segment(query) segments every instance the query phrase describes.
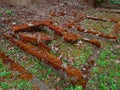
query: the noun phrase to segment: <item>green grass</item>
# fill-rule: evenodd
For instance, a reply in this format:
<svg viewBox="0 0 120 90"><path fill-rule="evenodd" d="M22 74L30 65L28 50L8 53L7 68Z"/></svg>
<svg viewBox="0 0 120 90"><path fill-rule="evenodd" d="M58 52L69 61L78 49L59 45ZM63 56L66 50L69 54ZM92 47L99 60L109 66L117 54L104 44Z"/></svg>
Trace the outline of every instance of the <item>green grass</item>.
<svg viewBox="0 0 120 90"><path fill-rule="evenodd" d="M6 10L5 13L9 15L13 14L12 13L12 11L10 10Z"/></svg>
<svg viewBox="0 0 120 90"><path fill-rule="evenodd" d="M0 85L4 90L7 89L8 89L8 84L5 82L1 82Z"/></svg>
<svg viewBox="0 0 120 90"><path fill-rule="evenodd" d="M32 90L32 84L30 82L17 78L14 80L15 79L11 78L12 73L13 75L13 71L9 70L9 67L5 65L4 66L1 60L0 61L0 79L4 78L3 79L5 80L1 82L0 80L0 88L2 88L2 90L6 90L16 88L16 90L23 90L21 89L28 90Z"/></svg>
<svg viewBox="0 0 120 90"><path fill-rule="evenodd" d="M2 15L2 13L0 13L0 18Z"/></svg>
<svg viewBox="0 0 120 90"><path fill-rule="evenodd" d="M81 86L75 85L77 86L72 86L68 87L65 89L63 90L83 90L82 86Z"/></svg>
<svg viewBox="0 0 120 90"><path fill-rule="evenodd" d="M12 73L12 72L8 70L8 66L4 66L2 63L2 60L0 60L0 78L5 77L9 77Z"/></svg>
<svg viewBox="0 0 120 90"><path fill-rule="evenodd" d="M92 70L93 73L98 73L99 72L99 68L95 67L93 67Z"/></svg>
<svg viewBox="0 0 120 90"><path fill-rule="evenodd" d="M79 46L76 46L76 45L65 42L63 42L57 47L62 53L63 51L63 60L62 58L63 62L64 62L68 63L75 67L80 69L81 65L86 63L87 58L93 53L93 49L92 45L88 43L87 45L85 42L85 47L81 46L83 47ZM55 56L59 57L59 54L58 53L53 51L54 50L51 50L51 54L55 55ZM50 43L56 45L60 40L61 42L61 39L57 39L59 40L53 41ZM73 62L74 63L70 63L69 60L69 59L74 59Z"/></svg>
<svg viewBox="0 0 120 90"><path fill-rule="evenodd" d="M86 19L82 22L80 23L87 29L93 29L101 32L108 33L106 34L110 33L110 30L111 32L115 24L110 22L106 22L97 20L95 21L96 20Z"/></svg>
<svg viewBox="0 0 120 90"><path fill-rule="evenodd" d="M111 51L110 50L112 47L108 45L102 50L101 51L99 58L96 63L97 66L93 67L91 71L92 78L90 79L88 83L89 83L88 86L89 86L89 90L92 90L94 88L96 90L100 90L98 89L103 90L119 90L120 88L120 63L116 63L115 61L119 58L119 56L115 54ZM90 87L91 86L93 87Z"/></svg>

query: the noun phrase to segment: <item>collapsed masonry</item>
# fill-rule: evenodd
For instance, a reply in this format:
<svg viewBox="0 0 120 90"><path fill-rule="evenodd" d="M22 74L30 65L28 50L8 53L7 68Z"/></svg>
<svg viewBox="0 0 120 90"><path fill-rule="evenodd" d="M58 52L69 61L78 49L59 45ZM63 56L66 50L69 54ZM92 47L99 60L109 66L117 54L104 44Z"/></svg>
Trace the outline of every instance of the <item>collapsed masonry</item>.
<svg viewBox="0 0 120 90"><path fill-rule="evenodd" d="M86 86L88 79L89 78L83 77L83 72L80 70L75 68L70 65L65 63L61 60L59 59L55 56L51 54L50 53L51 48L46 45L49 41L57 39L55 37L47 34L48 33L43 32L43 30L47 30L49 32L54 32L54 36L55 35L62 37L64 41L65 41L69 43L73 43L79 40L81 40L85 41L94 45L98 48L102 47L101 46L101 44L98 40L94 39L89 39L85 37L80 34L76 34L71 32L68 32L68 30L61 28L58 26L56 24L55 26L53 21L49 19L50 20L36 21L35 21L29 24L24 24L16 26L11 27L11 33L7 34L3 34L4 37L10 40L11 43L17 46L22 50L23 50L28 53L38 58L38 60L39 60L50 66L54 69L56 70L61 74L69 81L74 84L82 85L83 87L87 87ZM87 30L83 28L80 26L76 25L73 23L67 23L64 25L68 28L73 28L71 27L77 28L78 31L90 34L96 35L99 37L110 39L114 39L117 40L117 38L116 36L112 36L105 34L104 33L93 30ZM94 66L94 61L91 60L89 63L90 64L89 66L85 66L86 70L85 74L90 74L87 72L89 72L91 67ZM44 28L47 27L48 29L48 30Z"/></svg>

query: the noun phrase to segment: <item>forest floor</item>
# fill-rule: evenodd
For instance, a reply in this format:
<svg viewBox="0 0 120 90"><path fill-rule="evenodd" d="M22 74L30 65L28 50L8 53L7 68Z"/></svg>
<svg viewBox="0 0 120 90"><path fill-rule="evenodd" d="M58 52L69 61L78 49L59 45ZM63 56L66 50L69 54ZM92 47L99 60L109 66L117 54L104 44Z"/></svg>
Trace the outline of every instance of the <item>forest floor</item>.
<svg viewBox="0 0 120 90"><path fill-rule="evenodd" d="M61 77L60 73L54 67L52 68L44 63L40 61L35 57L22 50L14 44L11 44L9 40L3 37L3 32L8 34L13 33L10 28L19 25L23 24L27 24L31 25L32 21L40 21L49 19L53 20L53 24L67 30L67 32L81 35L83 37L73 43L71 41L70 43L66 42L63 37L57 35L51 31L49 31L48 27L44 27L45 31L42 33L47 33L53 39L49 42L45 43L50 49L50 53L58 58L63 62L68 64L77 69L82 71L83 77L87 77L88 81L85 88L83 90L120 90L120 11L115 9L111 9L93 8L86 5L83 5L79 3L73 3L68 2L64 3L59 3L55 4L45 5L45 7L35 8L30 8L23 6L12 6L12 7L5 5L0 4L0 52L4 52L6 55L32 74L37 80L43 83L52 90L82 90L82 86L83 85L72 85L65 77ZM38 90L38 88L35 88L33 84L32 85L33 80L27 81L19 77L18 71L11 70L9 65L5 65L2 61L2 57L0 54L0 90L34 90L32 89ZM84 66L87 65L90 60L92 60L96 63L89 69L89 74L84 74ZM85 31L77 31L76 25L81 27ZM96 40L97 44L93 42L88 42L91 40ZM98 33L96 34L90 33L90 30ZM28 32L22 32L22 34L28 34ZM97 46L99 41L100 45L101 46ZM117 38L110 38L115 36ZM39 84L38 87L42 88ZM38 33L40 32L35 32Z"/></svg>

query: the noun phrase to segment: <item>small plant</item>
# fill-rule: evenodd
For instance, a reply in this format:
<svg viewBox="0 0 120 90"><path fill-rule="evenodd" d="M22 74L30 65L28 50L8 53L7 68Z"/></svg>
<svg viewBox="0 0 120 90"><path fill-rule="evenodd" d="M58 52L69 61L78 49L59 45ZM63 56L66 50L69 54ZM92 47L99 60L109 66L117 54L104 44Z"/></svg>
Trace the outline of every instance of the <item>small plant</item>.
<svg viewBox="0 0 120 90"><path fill-rule="evenodd" d="M5 13L9 15L13 14L12 13L12 11L10 10L6 10Z"/></svg>
<svg viewBox="0 0 120 90"><path fill-rule="evenodd" d="M4 70L4 71L0 73L0 77L5 77L10 75L12 73L9 71Z"/></svg>
<svg viewBox="0 0 120 90"><path fill-rule="evenodd" d="M17 85L17 90L24 90L22 89L27 90L32 90L31 87L33 86L29 83L31 82L27 82L23 80L21 80Z"/></svg>
<svg viewBox="0 0 120 90"><path fill-rule="evenodd" d="M0 17L2 17L2 13L0 13Z"/></svg>
<svg viewBox="0 0 120 90"><path fill-rule="evenodd" d="M95 3L96 7L100 6L102 2L102 0L95 0Z"/></svg>
<svg viewBox="0 0 120 90"><path fill-rule="evenodd" d="M8 84L5 82L1 82L0 85L3 89L7 89L8 88Z"/></svg>
<svg viewBox="0 0 120 90"><path fill-rule="evenodd" d="M0 68L2 68L3 67L2 60L0 60Z"/></svg>
<svg viewBox="0 0 120 90"><path fill-rule="evenodd" d="M83 90L82 87L83 86L79 86L75 85L77 86L71 86L65 89L66 90Z"/></svg>
<svg viewBox="0 0 120 90"><path fill-rule="evenodd" d="M99 60L98 59L97 64L103 67L107 67L109 64L109 62L105 60Z"/></svg>
<svg viewBox="0 0 120 90"><path fill-rule="evenodd" d="M115 81L111 80L111 88L110 86L111 90L118 90L117 87L117 85L113 82Z"/></svg>
<svg viewBox="0 0 120 90"><path fill-rule="evenodd" d="M14 50L10 50L6 52L8 55L15 54L17 52Z"/></svg>
<svg viewBox="0 0 120 90"><path fill-rule="evenodd" d="M100 70L96 67L93 67L92 70L93 73L96 73Z"/></svg>
<svg viewBox="0 0 120 90"><path fill-rule="evenodd" d="M102 81L100 84L100 88L103 90L108 90L108 88Z"/></svg>

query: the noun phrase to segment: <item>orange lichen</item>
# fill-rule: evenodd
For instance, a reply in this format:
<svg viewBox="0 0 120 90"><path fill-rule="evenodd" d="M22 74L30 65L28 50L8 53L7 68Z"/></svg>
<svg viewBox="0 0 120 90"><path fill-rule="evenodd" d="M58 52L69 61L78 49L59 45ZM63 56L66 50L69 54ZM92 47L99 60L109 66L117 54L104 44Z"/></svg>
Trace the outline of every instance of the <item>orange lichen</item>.
<svg viewBox="0 0 120 90"><path fill-rule="evenodd" d="M117 40L118 39L117 36L112 36L102 33L100 33L99 36L105 38L109 39L113 39Z"/></svg>
<svg viewBox="0 0 120 90"><path fill-rule="evenodd" d="M82 40L86 41L93 44L94 45L96 45L99 49L101 46L101 45L99 41L94 39L88 39L82 38Z"/></svg>
<svg viewBox="0 0 120 90"><path fill-rule="evenodd" d="M42 21L42 23L40 24L39 25L41 25L41 26L46 26L51 29L52 31L54 31L54 32L56 35L63 36L64 40L68 42L74 42L77 41L79 36L81 36L80 34L78 35L73 33L69 33L66 31L66 29L63 29L57 26L52 24L52 21L51 20ZM81 27L77 27L75 24L75 23L69 23L67 24L70 27L74 26L77 27L77 29L79 29L79 32L80 30L84 30L84 29L81 29ZM97 45L98 44L92 41L88 41L89 42L92 43L92 44ZM86 42L87 40L85 40ZM31 40L34 41L34 40ZM37 24L38 25L38 24ZM84 39L83 40L84 40Z"/></svg>
<svg viewBox="0 0 120 90"><path fill-rule="evenodd" d="M54 11L52 11L48 14L52 16L57 16L57 13Z"/></svg>
<svg viewBox="0 0 120 90"><path fill-rule="evenodd" d="M15 26L11 27L12 30L16 32L19 31L24 31L22 30L27 31L27 29L29 29L33 30L39 27L40 26L46 26L52 30L54 31L54 33L61 36L64 35L65 31L66 33L65 29L61 29L61 28L57 26L52 24L54 22L51 20L45 20L41 21L38 21L32 22L33 26L29 26L26 24L21 25L17 26Z"/></svg>
<svg viewBox="0 0 120 90"><path fill-rule="evenodd" d="M83 19L87 16L84 14L80 14L78 18L79 21L85 20Z"/></svg>
<svg viewBox="0 0 120 90"><path fill-rule="evenodd" d="M116 39L117 41L117 37L115 36L111 36L107 34L105 34L102 32L97 31L93 30L85 30L87 29L80 27L82 26L77 25L73 22L74 23L70 22L72 23L65 23L62 25L68 28L72 28L73 27L77 28L77 30L81 32L93 34L98 36L101 37L109 39ZM119 30L118 29L119 25L116 25L117 28L115 28L114 32L118 32Z"/></svg>
<svg viewBox="0 0 120 90"><path fill-rule="evenodd" d="M63 36L66 32L66 30L65 29L61 29L61 28L55 25L51 24L50 24L46 22L47 23L43 23L43 25L48 27L49 28L54 31L54 33L60 36Z"/></svg>
<svg viewBox="0 0 120 90"><path fill-rule="evenodd" d="M70 22L69 23L65 23L62 25L68 28L72 28L75 27L75 23L74 22Z"/></svg>
<svg viewBox="0 0 120 90"><path fill-rule="evenodd" d="M59 12L60 14L60 16L65 16L65 12L63 11Z"/></svg>
<svg viewBox="0 0 120 90"><path fill-rule="evenodd" d="M28 28L28 25L26 24L22 24L24 25L14 26L10 28L15 31L16 31L20 30L24 28Z"/></svg>
<svg viewBox="0 0 120 90"><path fill-rule="evenodd" d="M99 35L97 36L109 39L117 39L117 37L115 36L111 36L107 34L105 34L102 32L97 31L93 30L84 30L86 29L79 27L81 26L77 26L77 30L81 32L90 33L90 34Z"/></svg>
<svg viewBox="0 0 120 90"><path fill-rule="evenodd" d="M89 42L97 46L98 47L100 47L100 42L96 40L84 40L83 36L79 35L81 34L76 34L69 32L71 33L67 32L65 31L67 30L62 29L61 30L58 26L49 24L50 23L44 23L44 25L45 25L56 32L57 34L63 36L64 40L68 42L76 42L79 38L78 39L79 36L82 37L82 40ZM72 25L73 26L75 26L74 22ZM70 23L66 24L69 25L69 24Z"/></svg>
<svg viewBox="0 0 120 90"><path fill-rule="evenodd" d="M35 44L39 44L39 42L48 42L52 39L50 37L44 34L44 36L41 36L43 35L36 37L38 36L25 34L20 33L20 35L19 33L20 39L24 40L25 39L27 41L31 42Z"/></svg>
<svg viewBox="0 0 120 90"><path fill-rule="evenodd" d="M66 33L63 37L66 42L76 42L78 40L78 36L76 34L70 33Z"/></svg>
<svg viewBox="0 0 120 90"><path fill-rule="evenodd" d="M83 38L85 37L79 34L69 33L67 33L63 36L65 41L70 42L74 42L80 39L82 39L82 40L93 44L94 45L95 45L100 48L101 45L99 41L94 39L90 40L89 40L85 38ZM73 26L77 28L77 30L81 32L86 32L84 31L91 33L97 34L99 32L97 32L90 30L86 30L83 28L81 28L81 27L74 24L71 25L70 23L65 23L64 25L71 27Z"/></svg>
<svg viewBox="0 0 120 90"><path fill-rule="evenodd" d="M36 37L24 34L19 33L21 34L19 34L20 39L26 42L30 42L34 44L38 44L38 41Z"/></svg>
<svg viewBox="0 0 120 90"><path fill-rule="evenodd" d="M38 41L36 37L27 35L25 34L19 34L21 40L25 42L29 42L35 44L36 44L40 47L38 48L42 48L47 51L50 52L50 48L46 45L43 43L42 42L43 39L41 39L38 43ZM50 40L48 39L44 39L45 40Z"/></svg>
<svg viewBox="0 0 120 90"><path fill-rule="evenodd" d="M118 21L113 19L111 19L110 22L118 23Z"/></svg>
<svg viewBox="0 0 120 90"><path fill-rule="evenodd" d="M81 32L84 32L86 30L84 29L80 26L76 26L77 30Z"/></svg>
<svg viewBox="0 0 120 90"><path fill-rule="evenodd" d="M39 28L43 23L52 23L53 21L49 19L47 20L39 21L35 21L31 23L30 22L30 26L29 24L24 24L16 26L12 26L11 29L12 30L15 32L23 31L32 30L32 32L35 28Z"/></svg>
<svg viewBox="0 0 120 90"><path fill-rule="evenodd" d="M118 33L119 31L120 33L120 23L116 23L118 24L115 24L114 29L109 33L112 35L117 35Z"/></svg>

